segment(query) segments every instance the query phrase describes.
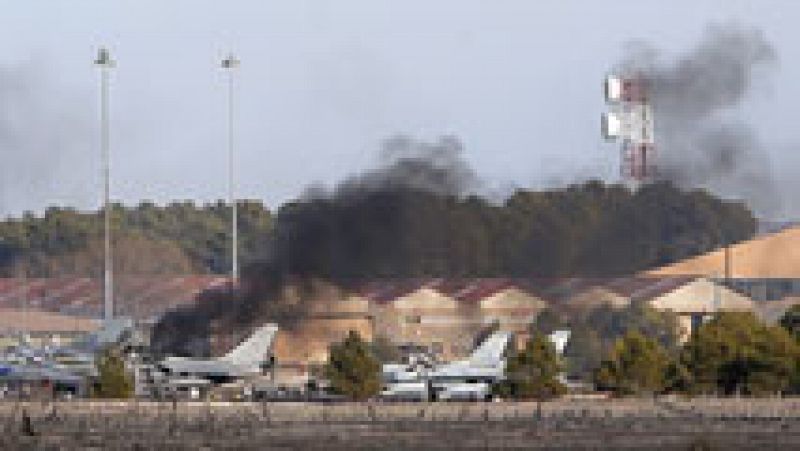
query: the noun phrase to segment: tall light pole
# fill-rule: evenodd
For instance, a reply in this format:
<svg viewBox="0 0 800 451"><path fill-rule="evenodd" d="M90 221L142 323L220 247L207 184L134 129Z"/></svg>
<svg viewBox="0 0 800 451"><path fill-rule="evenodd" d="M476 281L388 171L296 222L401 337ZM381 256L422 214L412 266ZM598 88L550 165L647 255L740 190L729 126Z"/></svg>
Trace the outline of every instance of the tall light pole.
<svg viewBox="0 0 800 451"><path fill-rule="evenodd" d="M236 68L239 66L240 62L232 52L221 61L221 67L227 72L228 80L228 164L229 175L229 201L231 208L231 241L232 251L231 282L233 287L238 281L239 276L238 253L238 223L237 204L235 196L235 175L234 152L234 77Z"/></svg>
<svg viewBox="0 0 800 451"><path fill-rule="evenodd" d="M103 194L104 224L104 320L108 321L114 318L113 261L112 262L111 230L110 191L110 162L109 139L109 74L111 69L115 67L115 61L111 59L109 51L101 46L94 63L100 70L101 78L100 92L101 96L100 113L101 131L100 140L104 189Z"/></svg>

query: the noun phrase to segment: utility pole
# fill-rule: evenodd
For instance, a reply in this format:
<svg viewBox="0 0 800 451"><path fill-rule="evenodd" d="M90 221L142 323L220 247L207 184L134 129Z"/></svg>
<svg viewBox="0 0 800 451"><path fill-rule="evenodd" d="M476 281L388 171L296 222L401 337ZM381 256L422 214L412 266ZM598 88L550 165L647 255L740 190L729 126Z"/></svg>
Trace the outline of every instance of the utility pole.
<svg viewBox="0 0 800 451"><path fill-rule="evenodd" d="M114 309L113 268L111 238L110 183L109 121L109 76L111 69L115 67L116 63L111 57L109 51L102 46L98 51L94 64L100 69L101 79L100 91L101 97L100 113L101 131L100 142L102 158L102 167L104 188L103 193L104 229L104 321L111 321L114 316Z"/></svg>
<svg viewBox="0 0 800 451"><path fill-rule="evenodd" d="M221 61L221 67L227 72L228 80L228 155L229 201L231 208L231 240L232 252L231 275L231 286L233 287L237 284L239 276L238 253L238 222L237 203L235 195L235 170L234 147L234 77L236 68L239 66L240 62L232 52Z"/></svg>

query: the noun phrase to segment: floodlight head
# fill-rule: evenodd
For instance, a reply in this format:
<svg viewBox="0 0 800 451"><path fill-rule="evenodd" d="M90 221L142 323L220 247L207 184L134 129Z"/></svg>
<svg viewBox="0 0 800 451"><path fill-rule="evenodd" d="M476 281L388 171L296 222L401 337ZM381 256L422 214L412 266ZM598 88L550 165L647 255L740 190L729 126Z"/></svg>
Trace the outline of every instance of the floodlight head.
<svg viewBox="0 0 800 451"><path fill-rule="evenodd" d="M222 60L221 67L225 69L232 69L238 67L238 66L240 62L235 56L232 52Z"/></svg>
<svg viewBox="0 0 800 451"><path fill-rule="evenodd" d="M604 88L605 98L606 102L611 103L618 102L622 100L623 90L623 81L620 77L613 75L608 75L604 81Z"/></svg>
<svg viewBox="0 0 800 451"><path fill-rule="evenodd" d="M623 134L623 121L617 113L613 112L603 113L601 117L601 129L603 137L608 141L613 141Z"/></svg>
<svg viewBox="0 0 800 451"><path fill-rule="evenodd" d="M645 76L639 73L632 73L624 75L608 75L604 81L604 92L606 102L610 104L623 103L647 103L648 99L648 81Z"/></svg>
<svg viewBox="0 0 800 451"><path fill-rule="evenodd" d="M111 60L110 54L107 48L103 47L98 49L97 59L95 59L94 64L100 67L106 68L110 68L115 66L115 61Z"/></svg>

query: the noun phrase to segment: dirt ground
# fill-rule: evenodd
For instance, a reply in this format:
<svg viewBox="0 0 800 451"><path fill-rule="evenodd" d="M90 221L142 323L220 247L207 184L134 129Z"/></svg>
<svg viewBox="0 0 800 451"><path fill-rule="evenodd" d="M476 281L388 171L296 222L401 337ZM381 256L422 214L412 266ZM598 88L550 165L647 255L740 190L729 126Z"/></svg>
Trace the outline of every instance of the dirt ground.
<svg viewBox="0 0 800 451"><path fill-rule="evenodd" d="M36 403L1 402L0 409L0 449L390 449L468 449L483 448L609 449L800 449L800 399L717 400L661 400L568 400L546 403L401 403L381 404L359 403L326 404L274 403L269 404L92 402Z"/></svg>

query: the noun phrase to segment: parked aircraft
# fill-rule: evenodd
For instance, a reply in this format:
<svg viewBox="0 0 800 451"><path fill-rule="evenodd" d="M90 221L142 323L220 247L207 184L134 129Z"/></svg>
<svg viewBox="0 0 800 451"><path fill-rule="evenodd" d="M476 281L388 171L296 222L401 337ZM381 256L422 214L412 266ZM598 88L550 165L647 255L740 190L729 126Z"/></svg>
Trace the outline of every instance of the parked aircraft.
<svg viewBox="0 0 800 451"><path fill-rule="evenodd" d="M177 357L169 357L156 364L155 371L168 381L175 382L182 380L190 382L192 380L204 380L211 383L225 383L260 373L265 362L265 357L271 346L278 329L277 325L270 323L260 327L246 340L225 355L219 358L202 360L198 359Z"/></svg>
<svg viewBox="0 0 800 451"><path fill-rule="evenodd" d="M477 400L488 399L491 394L491 386L505 378L505 355L513 336L508 332L497 331L491 335L479 345L467 359L438 365L421 358L413 358L406 364L385 364L382 369L385 385L380 396L385 399L426 400Z"/></svg>

